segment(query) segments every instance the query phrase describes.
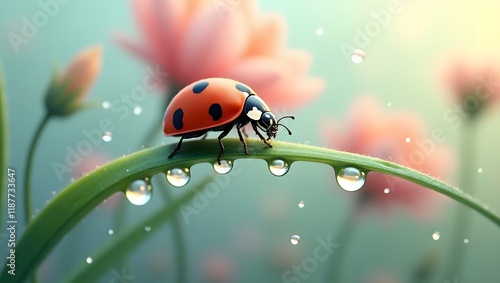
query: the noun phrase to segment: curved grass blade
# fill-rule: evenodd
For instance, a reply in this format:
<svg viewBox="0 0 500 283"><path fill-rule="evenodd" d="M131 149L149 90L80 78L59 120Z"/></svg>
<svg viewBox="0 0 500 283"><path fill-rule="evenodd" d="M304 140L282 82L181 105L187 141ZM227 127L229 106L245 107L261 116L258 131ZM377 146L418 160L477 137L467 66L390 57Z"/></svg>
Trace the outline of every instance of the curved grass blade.
<svg viewBox="0 0 500 283"><path fill-rule="evenodd" d="M85 215L112 194L125 188L129 182L139 178L153 175L174 167L189 167L194 164L215 161L219 144L217 140L187 141L180 152L171 159L166 159L175 146L169 145L146 149L118 159L94 171L73 183L56 196L30 225L22 236L17 246L16 257L23 258L16 266L17 276L9 276L5 269L0 276L0 282L23 282L68 231L74 227ZM223 158L230 159L255 158L270 161L276 159L282 159L290 163L294 161L305 161L328 164L337 169L347 166L354 166L367 172L374 171L396 176L413 182L448 196L478 212L496 224L500 226L500 216L476 199L454 187L444 182L409 168L387 161L365 156L305 145L273 141L274 148L268 148L259 140L251 139L247 141L249 147L250 155L244 155L239 139L225 139L224 144L226 148Z"/></svg>

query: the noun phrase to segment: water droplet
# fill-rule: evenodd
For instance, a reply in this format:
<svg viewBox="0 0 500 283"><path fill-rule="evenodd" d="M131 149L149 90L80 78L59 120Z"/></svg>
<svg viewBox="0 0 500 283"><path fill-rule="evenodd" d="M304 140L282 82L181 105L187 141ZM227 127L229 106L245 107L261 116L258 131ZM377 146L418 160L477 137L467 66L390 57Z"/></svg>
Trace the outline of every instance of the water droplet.
<svg viewBox="0 0 500 283"><path fill-rule="evenodd" d="M292 239L290 240L292 245L296 245L300 243L300 236L296 235L294 235L290 238Z"/></svg>
<svg viewBox="0 0 500 283"><path fill-rule="evenodd" d="M135 115L140 115L142 112L142 108L139 106L135 106L137 107L134 107L133 111Z"/></svg>
<svg viewBox="0 0 500 283"><path fill-rule="evenodd" d="M102 137L102 140L106 142L110 142L112 139L112 133L110 132L105 132Z"/></svg>
<svg viewBox="0 0 500 283"><path fill-rule="evenodd" d="M298 206L299 208L303 208L305 205L304 201L300 201L298 204Z"/></svg>
<svg viewBox="0 0 500 283"><path fill-rule="evenodd" d="M482 173L483 171L483 169L482 168L478 168L477 171L478 173Z"/></svg>
<svg viewBox="0 0 500 283"><path fill-rule="evenodd" d="M320 27L321 28L317 28L316 30L316 34L319 36L323 36L324 34L324 29Z"/></svg>
<svg viewBox="0 0 500 283"><path fill-rule="evenodd" d="M365 52L363 50L359 49L356 49L352 52L351 57L351 61L354 63L359 64L363 62L365 57Z"/></svg>
<svg viewBox="0 0 500 283"><path fill-rule="evenodd" d="M288 171L289 170L289 166L285 161L278 159L277 160L273 160L270 164L269 162L269 169L272 174L276 176L281 176L285 175Z"/></svg>
<svg viewBox="0 0 500 283"><path fill-rule="evenodd" d="M466 238L463 240L464 244L468 244L469 243L469 239L467 238Z"/></svg>
<svg viewBox="0 0 500 283"><path fill-rule="evenodd" d="M145 225L144 230L147 232L151 231L151 226L146 226Z"/></svg>
<svg viewBox="0 0 500 283"><path fill-rule="evenodd" d="M188 168L181 169L179 168L174 168L167 171L166 176L167 181L172 185L176 187L182 187L186 185L189 182L190 178L190 172Z"/></svg>
<svg viewBox="0 0 500 283"><path fill-rule="evenodd" d="M93 258L89 256L89 257L86 258L86 263L90 264L93 263Z"/></svg>
<svg viewBox="0 0 500 283"><path fill-rule="evenodd" d="M432 234L432 238L435 240L439 240L440 238L440 233L437 231Z"/></svg>
<svg viewBox="0 0 500 283"><path fill-rule="evenodd" d="M148 182L150 178L147 178L148 181L142 180L137 180L131 183L128 187L126 191L126 196L127 198L132 204L137 205L143 205L149 202L152 196L152 187L150 183Z"/></svg>
<svg viewBox="0 0 500 283"><path fill-rule="evenodd" d="M225 174L229 173L232 169L232 161L226 160L221 160L221 164L219 166L218 162L214 163L213 166L214 169L217 173L221 174Z"/></svg>
<svg viewBox="0 0 500 283"><path fill-rule="evenodd" d="M411 142L411 138L409 137L408 136L405 140L406 143L410 143Z"/></svg>
<svg viewBox="0 0 500 283"><path fill-rule="evenodd" d="M109 235L113 235L114 233L115 232L111 229L109 229L108 232Z"/></svg>
<svg viewBox="0 0 500 283"><path fill-rule="evenodd" d="M52 191L52 195L56 195L58 193L56 191Z"/></svg>
<svg viewBox="0 0 500 283"><path fill-rule="evenodd" d="M356 191L362 188L366 180L366 174L362 171L356 168L352 167L346 167L339 170L337 174L337 182L341 188L347 191Z"/></svg>
<svg viewBox="0 0 500 283"><path fill-rule="evenodd" d="M106 100L107 101L103 101L102 103L102 107L105 109L109 109L111 106L111 102L110 102Z"/></svg>
<svg viewBox="0 0 500 283"><path fill-rule="evenodd" d="M388 106L386 107L391 107L392 105L391 101L390 103L389 101L386 105Z"/></svg>
<svg viewBox="0 0 500 283"><path fill-rule="evenodd" d="M390 193L391 190L389 188L385 188L383 191L385 195L386 194Z"/></svg>

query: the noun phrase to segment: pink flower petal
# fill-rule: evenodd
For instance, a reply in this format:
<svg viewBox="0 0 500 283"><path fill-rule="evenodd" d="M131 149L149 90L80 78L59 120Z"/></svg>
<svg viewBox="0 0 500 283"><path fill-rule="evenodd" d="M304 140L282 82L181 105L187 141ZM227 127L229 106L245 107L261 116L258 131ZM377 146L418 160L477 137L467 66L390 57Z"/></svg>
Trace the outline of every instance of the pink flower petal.
<svg viewBox="0 0 500 283"><path fill-rule="evenodd" d="M248 42L248 26L241 16L241 12L236 9L222 17L215 10L209 9L198 15L186 32L185 37L180 44L181 53L179 54L176 69L179 73L183 83L189 83L194 80L201 79L205 77L211 77L223 70L242 55Z"/></svg>

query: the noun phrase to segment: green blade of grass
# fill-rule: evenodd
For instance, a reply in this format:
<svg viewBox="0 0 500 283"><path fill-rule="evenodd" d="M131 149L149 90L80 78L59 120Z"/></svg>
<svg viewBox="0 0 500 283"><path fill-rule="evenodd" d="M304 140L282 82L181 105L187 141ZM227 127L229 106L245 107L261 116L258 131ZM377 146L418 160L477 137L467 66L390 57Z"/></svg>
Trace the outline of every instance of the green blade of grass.
<svg viewBox="0 0 500 283"><path fill-rule="evenodd" d="M103 273L107 271L120 259L126 257L126 255L156 231L160 230L159 227L174 217L181 205L189 201L207 185L213 177L208 177L191 188L179 198L142 221L138 224L119 234L111 241L92 256L93 261L91 265L83 263L73 270L68 277L61 282L93 282L98 280ZM143 228L147 226L151 227L151 231L147 232Z"/></svg>
<svg viewBox="0 0 500 283"><path fill-rule="evenodd" d="M146 149L118 159L92 172L86 176L76 181L66 188L52 201L46 206L26 230L17 244L16 258L23 258L16 265L16 276L9 275L6 271L8 267L4 267L4 271L0 275L0 282L23 282L68 231L74 227L85 215L113 193L124 189L132 181L159 173L175 167L187 167L199 163L216 161L219 146L217 140L203 140L186 142L179 153L171 159L166 159L175 146L169 145ZM251 139L247 141L249 147L250 155L244 155L241 144L238 139L224 139L225 148L224 159L256 158L270 161L281 158L290 164L295 161L304 161L328 164L337 169L347 166L354 166L362 170L380 172L396 176L418 184L448 196L478 212L496 224L500 226L500 216L476 199L454 187L444 182L409 168L387 161L365 156L305 145L273 141L273 148L269 148L259 140Z"/></svg>

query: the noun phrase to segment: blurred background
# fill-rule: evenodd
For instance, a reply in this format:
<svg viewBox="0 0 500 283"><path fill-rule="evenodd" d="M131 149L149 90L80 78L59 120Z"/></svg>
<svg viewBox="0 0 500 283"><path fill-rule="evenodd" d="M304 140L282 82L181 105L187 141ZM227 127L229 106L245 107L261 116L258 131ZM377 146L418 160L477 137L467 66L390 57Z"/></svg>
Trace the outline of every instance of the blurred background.
<svg viewBox="0 0 500 283"><path fill-rule="evenodd" d="M157 17L150 17L147 6L166 1L69 1L3 2L0 11L0 56L7 96L9 164L23 175L30 140L45 112L44 97L56 66L63 71L80 51L97 45L102 47L102 68L84 100L98 105L68 116L52 119L41 136L33 165L33 205L35 215L67 185L95 167L146 147L177 142L177 138L164 137L160 132L166 96L199 76L229 74L258 90L250 82L264 80L269 69L259 65L240 71L237 59L202 59L199 49L231 51L230 46L255 44L252 50L265 47L272 40L279 42L277 49L255 55L285 57L286 50L301 50L300 56L287 58L279 77L290 82L263 87L263 97L278 115L296 115L296 120L286 122L294 134L278 133L278 140L351 151L383 158L421 170L458 186L466 178L473 188L463 188L494 209L500 210L499 176L500 154L495 149L500 142L498 92L500 38L498 34L500 3L489 1L325 1L248 1L232 1L226 0L186 1L185 11L152 8ZM456 235L457 203L425 189L376 174L358 192L346 192L337 185L332 167L297 161L283 177L272 176L263 160L236 160L232 173L215 177L220 192L203 203L187 203L196 213L179 215L188 265L188 282L500 282L500 251L498 226L470 210L464 235ZM133 226L166 205L155 176L153 180L153 198L143 206L132 205L123 194L114 195L70 231L39 267L40 282L59 282L125 229ZM178 264L172 224L166 223L144 230L153 234L102 276L99 282L178 282ZM260 21L262 15L276 15L278 28L263 28L267 35L256 41L233 42L228 26L240 29L234 21L246 11ZM55 170L54 164L67 164L67 156L104 118L113 121L110 141L99 141L82 161L63 172ZM125 100L157 64L171 75L164 84L128 104ZM193 166L191 182L183 188L167 187L176 197L214 171L208 163ZM197 31L189 27L203 13L215 14L221 27L200 24ZM454 250L462 250L458 272L447 272ZM487 99L462 99L476 90L478 85L491 94ZM204 34L203 25L214 40L225 40L211 49L209 41L197 41L196 37ZM178 62L159 63L158 50L179 58ZM0 252L7 255L4 232ZM191 38L191 45L181 41L184 33ZM291 244L292 235L301 236L298 244ZM147 33L156 25L164 26L158 32ZM158 129L152 138L147 138L153 127ZM217 37L218 27L228 33ZM473 142L465 143L463 137L472 137ZM336 244L325 248L325 241ZM249 55L243 51L237 58Z"/></svg>

